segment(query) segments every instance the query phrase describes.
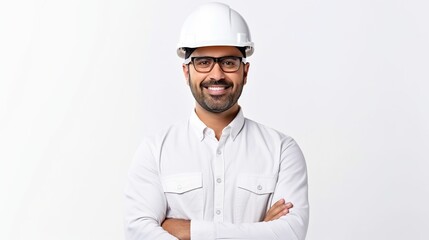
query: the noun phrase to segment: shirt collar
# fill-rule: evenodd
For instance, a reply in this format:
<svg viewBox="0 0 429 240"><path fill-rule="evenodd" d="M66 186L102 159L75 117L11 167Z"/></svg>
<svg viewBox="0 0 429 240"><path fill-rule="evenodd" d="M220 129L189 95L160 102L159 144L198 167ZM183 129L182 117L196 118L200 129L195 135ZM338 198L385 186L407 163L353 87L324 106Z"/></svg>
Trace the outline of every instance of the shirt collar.
<svg viewBox="0 0 429 240"><path fill-rule="evenodd" d="M241 107L237 115L233 120L227 127L230 127L231 129L230 135L234 141L241 131L244 125L245 121L245 119Z"/></svg>
<svg viewBox="0 0 429 240"><path fill-rule="evenodd" d="M225 127L224 131L228 129L230 130L230 134L232 138L234 141L241 131L244 125L245 121L245 119L241 107L237 115L229 125ZM205 135L205 131L207 131L208 127L200 120L195 111L194 109L192 112L189 120L190 126L196 134L199 140L201 141L203 140Z"/></svg>
<svg viewBox="0 0 429 240"><path fill-rule="evenodd" d="M199 118L196 113L194 108L191 114L189 121L190 128L192 128L196 134L199 140L202 141L204 138L204 132L207 127Z"/></svg>

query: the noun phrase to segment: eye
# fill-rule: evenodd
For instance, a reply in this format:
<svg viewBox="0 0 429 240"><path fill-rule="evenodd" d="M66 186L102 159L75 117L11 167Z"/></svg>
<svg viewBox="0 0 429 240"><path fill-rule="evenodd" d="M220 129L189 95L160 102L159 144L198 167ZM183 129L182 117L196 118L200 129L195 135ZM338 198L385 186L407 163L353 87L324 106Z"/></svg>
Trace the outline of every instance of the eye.
<svg viewBox="0 0 429 240"><path fill-rule="evenodd" d="M229 68L234 68L238 65L239 65L240 60L237 58L230 57L226 58L223 58L221 62L222 66Z"/></svg>
<svg viewBox="0 0 429 240"><path fill-rule="evenodd" d="M211 66L211 65L213 61L212 59L208 58L195 58L194 61L194 65L198 66L199 67L207 67Z"/></svg>

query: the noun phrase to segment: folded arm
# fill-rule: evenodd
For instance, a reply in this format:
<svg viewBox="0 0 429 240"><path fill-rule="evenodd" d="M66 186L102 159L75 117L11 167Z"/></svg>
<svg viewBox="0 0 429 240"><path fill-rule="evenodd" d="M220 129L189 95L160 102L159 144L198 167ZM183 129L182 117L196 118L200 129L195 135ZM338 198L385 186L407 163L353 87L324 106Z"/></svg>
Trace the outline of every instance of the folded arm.
<svg viewBox="0 0 429 240"><path fill-rule="evenodd" d="M138 151L129 173L128 185L125 192L126 198L126 240L157 239L187 239L188 233L192 240L202 239L207 240L224 239L263 239L268 240L272 239L299 240L305 239L306 232L308 227L309 211L307 191L307 175L305 162L302 154L297 144L292 140L283 142L278 178L275 190L273 194L273 200L284 199L293 203L294 207L290 209L288 214L272 221L255 223L244 223L236 224L220 222L202 221L195 220L182 222L184 226L180 235L173 235L164 224L165 230L161 225L165 220L167 209L167 204L160 180L156 162L153 157L149 144L143 144Z"/></svg>
<svg viewBox="0 0 429 240"><path fill-rule="evenodd" d="M308 226L309 216L308 193L306 164L301 151L294 140L289 139L284 143L278 181L274 192L273 199L280 199L270 209L267 213L264 222L235 224L222 222L199 221L195 220L190 221L177 219L167 219L162 225L167 231L181 239L188 239L197 240L201 239L208 240L223 239L221 240L246 239L254 239L275 240L279 239L288 240L301 240L305 239ZM284 198L293 203L294 207L284 212ZM279 201L281 202L281 208L275 208Z"/></svg>
<svg viewBox="0 0 429 240"><path fill-rule="evenodd" d="M165 220L162 224L163 229L164 229L172 235L182 240L186 240L190 239L190 220L176 219L171 218ZM276 220L285 215L289 213L289 209L293 207L293 204L289 202L286 203L284 199L281 199L275 203L267 212L265 217L263 221L266 222Z"/></svg>
<svg viewBox="0 0 429 240"><path fill-rule="evenodd" d="M170 234L161 227L161 224L164 220L166 215L167 203L163 192L161 191L162 187L159 177L155 161L149 144L143 143L139 148L136 153L128 174L128 183L125 190L125 231L127 240L157 239L162 240L178 239Z"/></svg>

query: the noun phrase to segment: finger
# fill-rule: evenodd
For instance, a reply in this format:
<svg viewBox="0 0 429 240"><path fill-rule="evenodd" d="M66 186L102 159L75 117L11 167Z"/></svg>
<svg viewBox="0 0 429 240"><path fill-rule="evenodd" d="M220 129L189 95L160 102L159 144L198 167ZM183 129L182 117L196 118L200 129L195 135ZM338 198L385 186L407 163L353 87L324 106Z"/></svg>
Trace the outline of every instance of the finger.
<svg viewBox="0 0 429 240"><path fill-rule="evenodd" d="M273 217L272 217L271 221L274 220L281 218L283 216L287 215L289 213L289 209L287 208L285 208L285 209Z"/></svg>
<svg viewBox="0 0 429 240"><path fill-rule="evenodd" d="M293 205L291 202L286 202L288 203L285 203L286 208L290 209L291 207L292 209Z"/></svg>
<svg viewBox="0 0 429 240"><path fill-rule="evenodd" d="M280 206L281 205L285 204L285 199L279 199L272 207Z"/></svg>
<svg viewBox="0 0 429 240"><path fill-rule="evenodd" d="M273 207L269 210L268 214L271 218L272 217L285 210L286 209L288 209L285 204L281 204L283 205L279 205L275 207Z"/></svg>
<svg viewBox="0 0 429 240"><path fill-rule="evenodd" d="M276 215L279 211L283 210L284 206L285 199L281 199L279 200L267 211L266 216L272 217L272 216Z"/></svg>
<svg viewBox="0 0 429 240"><path fill-rule="evenodd" d="M283 210L287 209L287 208L284 202L285 202L284 199L281 199L278 201L268 210L264 219L264 221L268 221L270 220L278 214L282 212Z"/></svg>
<svg viewBox="0 0 429 240"><path fill-rule="evenodd" d="M284 212L289 210L287 209L289 208L287 208L283 205L278 207L277 208L272 210L269 215L268 214L266 220L269 221L274 220L279 218L278 216L280 215L281 216L285 214Z"/></svg>
<svg viewBox="0 0 429 240"><path fill-rule="evenodd" d="M280 205L275 208L271 208L264 219L264 221L270 221L278 219L283 216L289 213L289 209L293 207L293 204L289 202L282 205ZM272 206L274 207L274 205Z"/></svg>

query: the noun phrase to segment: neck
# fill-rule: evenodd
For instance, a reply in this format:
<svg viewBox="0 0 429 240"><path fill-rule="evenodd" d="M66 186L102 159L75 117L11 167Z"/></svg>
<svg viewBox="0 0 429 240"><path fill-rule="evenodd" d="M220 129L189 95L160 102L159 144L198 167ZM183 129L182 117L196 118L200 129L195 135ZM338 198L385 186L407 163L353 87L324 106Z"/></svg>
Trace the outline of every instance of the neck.
<svg viewBox="0 0 429 240"><path fill-rule="evenodd" d="M240 109L239 105L237 104L236 104L226 111L225 111L221 113L213 113L206 110L199 105L197 103L195 110L197 115L204 124L208 127L214 130L216 138L219 140L222 133L222 130L235 118L238 113Z"/></svg>

